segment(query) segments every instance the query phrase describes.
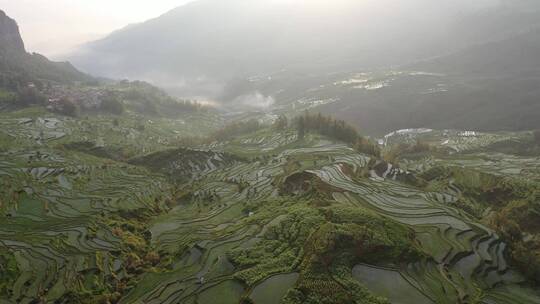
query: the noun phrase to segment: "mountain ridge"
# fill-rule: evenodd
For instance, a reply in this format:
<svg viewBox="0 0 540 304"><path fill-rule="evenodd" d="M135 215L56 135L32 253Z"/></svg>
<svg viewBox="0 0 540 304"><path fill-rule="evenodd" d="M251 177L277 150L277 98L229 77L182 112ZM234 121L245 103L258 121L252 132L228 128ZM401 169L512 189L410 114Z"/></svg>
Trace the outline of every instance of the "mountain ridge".
<svg viewBox="0 0 540 304"><path fill-rule="evenodd" d="M18 26L15 20L10 18L3 10L0 10L0 50L6 51L10 49L14 51L25 51L24 43L20 34Z"/></svg>
<svg viewBox="0 0 540 304"><path fill-rule="evenodd" d="M90 81L94 78L79 71L70 62L55 62L48 60L45 56L35 53L30 54L26 50L16 21L8 16L4 11L0 10L0 74L4 80L2 82L4 87L8 83L16 82L18 86L25 85L31 82L36 82L43 80L57 82Z"/></svg>
<svg viewBox="0 0 540 304"><path fill-rule="evenodd" d="M403 10L403 15L374 8L372 1L361 4L345 0L337 1L336 8L326 7L317 1L309 5L301 1L286 2L262 0L252 1L235 0L224 3L213 0L199 0L177 8L146 22L116 31L103 39L86 44L82 49L68 57L76 65L93 74L118 78L136 78L147 80L166 88L172 93L183 96L202 96L217 100L231 80L286 70L312 72L317 73L394 66L466 47L483 36L495 37L520 30L540 14L538 5L523 1L513 7L521 7L508 11L490 4L484 8L461 1L457 4L446 4L441 8L426 0L416 0L410 4L399 1L391 4ZM476 28L471 26L478 18L484 23ZM392 21L398 17L409 21L403 23ZM419 14L415 8L423 8L426 14ZM398 47L392 47L396 40L402 41ZM501 16L511 21L500 23ZM380 18L372 17L378 14Z"/></svg>

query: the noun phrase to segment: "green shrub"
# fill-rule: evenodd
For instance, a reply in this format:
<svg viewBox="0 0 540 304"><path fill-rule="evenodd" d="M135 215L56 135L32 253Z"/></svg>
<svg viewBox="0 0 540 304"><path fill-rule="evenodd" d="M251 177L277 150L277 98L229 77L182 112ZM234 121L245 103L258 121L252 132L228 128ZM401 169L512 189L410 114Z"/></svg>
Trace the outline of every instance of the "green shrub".
<svg viewBox="0 0 540 304"><path fill-rule="evenodd" d="M77 105L72 101L71 100L66 98L63 98L58 101L57 108L56 110L61 114L74 117L78 115L79 110Z"/></svg>
<svg viewBox="0 0 540 304"><path fill-rule="evenodd" d="M124 106L122 102L118 100L117 96L112 95L108 95L102 99L101 105L100 107L102 111L116 115L121 115L124 111Z"/></svg>
<svg viewBox="0 0 540 304"><path fill-rule="evenodd" d="M19 100L17 94L7 91L0 89L0 105L4 104L8 104L12 105L17 103Z"/></svg>

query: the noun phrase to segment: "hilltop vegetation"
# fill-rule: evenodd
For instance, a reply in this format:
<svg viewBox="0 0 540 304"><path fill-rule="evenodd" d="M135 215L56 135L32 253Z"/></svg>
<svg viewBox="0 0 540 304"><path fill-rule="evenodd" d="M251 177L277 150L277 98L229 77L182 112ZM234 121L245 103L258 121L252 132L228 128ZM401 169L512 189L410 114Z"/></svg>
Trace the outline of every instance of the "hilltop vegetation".
<svg viewBox="0 0 540 304"><path fill-rule="evenodd" d="M358 152L363 153L377 157L380 155L379 147L374 143L363 137L356 131L356 129L344 121L334 119L328 116L324 116L320 113L315 115L308 112L305 112L304 114L295 118L295 122L299 138L302 140L307 132L315 132L333 139L344 142L353 146Z"/></svg>

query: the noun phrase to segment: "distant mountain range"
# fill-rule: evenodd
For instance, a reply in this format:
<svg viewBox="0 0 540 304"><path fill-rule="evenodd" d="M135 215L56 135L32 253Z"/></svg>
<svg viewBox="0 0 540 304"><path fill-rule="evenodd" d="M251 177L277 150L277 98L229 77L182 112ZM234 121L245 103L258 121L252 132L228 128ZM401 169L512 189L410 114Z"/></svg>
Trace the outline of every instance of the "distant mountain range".
<svg viewBox="0 0 540 304"><path fill-rule="evenodd" d="M540 2L530 0L498 0L437 2L428 0L396 1L365 1L339 0L329 5L324 1L222 0L198 0L169 12L155 19L116 31L104 39L87 44L69 58L80 68L97 75L120 78L135 78L148 80L179 96L201 96L221 103L225 108L240 110L273 104L283 106L306 100L340 100L331 104L322 102L311 107L315 111L322 111L347 120L365 132L378 134L398 128L422 127L487 129L491 130L540 128L538 98L540 83ZM415 71L443 74L443 79L420 74L378 79L391 83L378 90L361 90L328 85L342 78L362 71L381 76L382 71Z"/></svg>
<svg viewBox="0 0 540 304"><path fill-rule="evenodd" d="M437 57L398 67L378 70L314 75L287 73L276 74L270 79L264 78L248 81L238 81L229 87L230 96L243 95L255 91L264 96L272 96L283 112L304 110L319 111L348 121L364 133L380 135L399 129L428 127L437 129L506 130L527 130L540 128L540 60L540 31L535 29L512 37L492 42L479 44L448 55Z"/></svg>
<svg viewBox="0 0 540 304"><path fill-rule="evenodd" d="M383 132L412 127L421 127L484 130L527 130L540 128L540 51L540 29L535 29L504 39L476 45L452 54L431 59L402 67L405 71L423 71L429 73L419 73L405 77L399 77L387 87L371 92L363 92L363 97L346 98L341 107L326 107L325 111L333 113L340 118L355 122L356 126L370 132Z"/></svg>
<svg viewBox="0 0 540 304"><path fill-rule="evenodd" d="M497 0L436 2L427 0L396 1L392 0L373 1L336 0L330 6L326 1L222 0L198 0L169 12L157 18L116 31L104 39L87 44L69 58L75 65L92 74L116 78L134 78L152 81L180 94L219 98L224 86L232 79L270 74L284 70L317 73L394 66L426 58L455 52L473 44L500 39L538 25L540 21L540 4L527 0L501 1Z"/></svg>

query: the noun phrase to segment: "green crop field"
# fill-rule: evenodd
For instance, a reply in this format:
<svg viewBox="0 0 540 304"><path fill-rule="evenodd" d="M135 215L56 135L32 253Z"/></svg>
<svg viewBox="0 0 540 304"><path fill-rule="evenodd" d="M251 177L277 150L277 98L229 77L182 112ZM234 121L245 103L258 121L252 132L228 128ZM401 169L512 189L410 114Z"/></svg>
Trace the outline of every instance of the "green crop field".
<svg viewBox="0 0 540 304"><path fill-rule="evenodd" d="M538 276L538 212L539 158L533 155L507 154L492 147L493 143L527 138L527 134L480 134L464 137L457 132L433 131L405 137L389 136L383 154L393 145L423 140L434 146L450 147L429 152L402 154L391 164L371 155L362 154L341 141L311 132L299 139L294 128L276 130L268 126L223 140L205 141L182 148L182 137L206 136L221 126L224 121L206 111L180 119L150 118L129 112L119 116L105 115L71 118L47 112L38 107L0 114L0 303L405 303L540 303L536 287ZM500 214L510 214L509 220L523 222L500 223ZM508 225L518 225L511 232Z"/></svg>

